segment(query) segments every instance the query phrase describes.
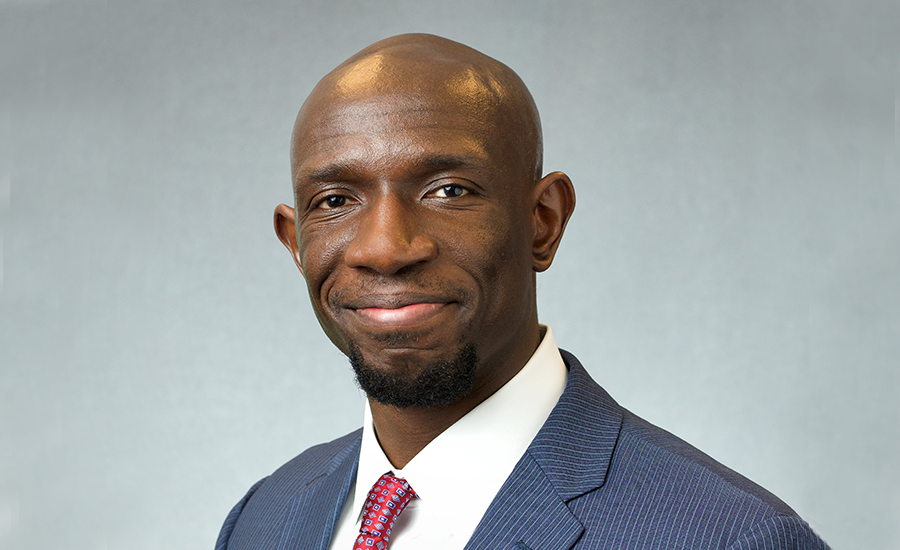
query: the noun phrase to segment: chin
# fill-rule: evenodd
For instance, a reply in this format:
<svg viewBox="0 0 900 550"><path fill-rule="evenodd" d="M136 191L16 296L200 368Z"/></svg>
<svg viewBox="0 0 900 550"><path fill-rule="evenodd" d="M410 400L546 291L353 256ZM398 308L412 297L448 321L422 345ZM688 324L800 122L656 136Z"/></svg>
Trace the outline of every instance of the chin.
<svg viewBox="0 0 900 550"><path fill-rule="evenodd" d="M359 386L368 397L382 404L400 408L441 406L455 403L470 394L475 385L479 361L473 344L460 345L455 352L431 360L413 359L410 353L394 354L391 367L377 366L367 359L356 345L350 343L348 356Z"/></svg>

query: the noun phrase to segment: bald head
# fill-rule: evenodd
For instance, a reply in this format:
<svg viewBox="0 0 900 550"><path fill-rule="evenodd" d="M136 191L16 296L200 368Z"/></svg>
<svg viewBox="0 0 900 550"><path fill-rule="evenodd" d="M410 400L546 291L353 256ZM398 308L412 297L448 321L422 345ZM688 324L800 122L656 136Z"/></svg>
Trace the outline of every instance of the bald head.
<svg viewBox="0 0 900 550"><path fill-rule="evenodd" d="M319 82L302 107L297 117L292 138L291 161L295 179L299 166L305 159L304 143L310 132L344 111L349 104L366 104L376 98L392 98L414 111L432 110L436 113L430 122L437 125L452 119L476 124L485 133L492 134L490 138L507 161L516 165L507 168L523 171L533 181L541 178L542 162L542 142L539 115L530 93L518 75L502 63L460 43L432 35L408 34L388 38L370 45L341 64ZM435 109L435 105L440 105L440 114Z"/></svg>

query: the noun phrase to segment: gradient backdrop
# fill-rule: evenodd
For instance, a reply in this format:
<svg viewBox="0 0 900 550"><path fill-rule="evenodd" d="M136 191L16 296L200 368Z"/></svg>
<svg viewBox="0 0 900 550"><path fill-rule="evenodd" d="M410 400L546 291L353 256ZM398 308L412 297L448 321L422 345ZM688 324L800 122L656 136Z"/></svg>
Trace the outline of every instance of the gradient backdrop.
<svg viewBox="0 0 900 550"><path fill-rule="evenodd" d="M115 1L0 0L0 225L2 233L2 293L0 297L0 549L132 550L212 548L222 518L250 485L308 446L340 435L360 425L362 401L344 358L328 343L311 313L302 279L270 228L273 206L291 200L287 146L295 112L316 81L336 64L376 39L403 32L433 32L468 44L511 65L529 85L543 114L547 170L565 170L575 182L579 204L553 268L540 279L540 317L553 327L560 345L578 355L599 382L625 406L680 436L784 498L837 549L900 549L900 76L900 4L895 0L495 1Z"/></svg>

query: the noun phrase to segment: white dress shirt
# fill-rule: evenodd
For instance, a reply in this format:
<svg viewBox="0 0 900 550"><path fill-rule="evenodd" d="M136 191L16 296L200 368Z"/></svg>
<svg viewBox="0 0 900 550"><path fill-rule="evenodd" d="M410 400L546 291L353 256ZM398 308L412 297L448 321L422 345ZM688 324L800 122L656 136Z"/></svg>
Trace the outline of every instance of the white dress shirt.
<svg viewBox="0 0 900 550"><path fill-rule="evenodd" d="M538 348L519 373L487 399L429 443L401 470L393 467L378 443L374 430L369 405L365 405L363 431L357 480L351 488L330 546L330 550L351 550L359 533L360 522L368 492L381 475L389 471L408 481L420 497L411 501L395 522L388 546L390 550L462 550L468 541L491 502L549 415L565 388L567 371L549 327L540 325L544 335Z"/></svg>

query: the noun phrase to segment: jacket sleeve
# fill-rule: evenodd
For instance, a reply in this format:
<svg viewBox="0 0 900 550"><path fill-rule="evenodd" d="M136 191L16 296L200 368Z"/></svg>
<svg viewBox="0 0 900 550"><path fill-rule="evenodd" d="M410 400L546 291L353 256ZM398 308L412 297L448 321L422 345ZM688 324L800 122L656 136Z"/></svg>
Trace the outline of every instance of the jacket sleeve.
<svg viewBox="0 0 900 550"><path fill-rule="evenodd" d="M232 532L246 504L260 486L267 478L263 478L251 487L246 494L231 510L226 518L216 541L215 550L227 550L229 540Z"/></svg>
<svg viewBox="0 0 900 550"><path fill-rule="evenodd" d="M796 517L777 515L755 525L740 536L728 546L727 550L830 550L829 546L802 520Z"/></svg>

